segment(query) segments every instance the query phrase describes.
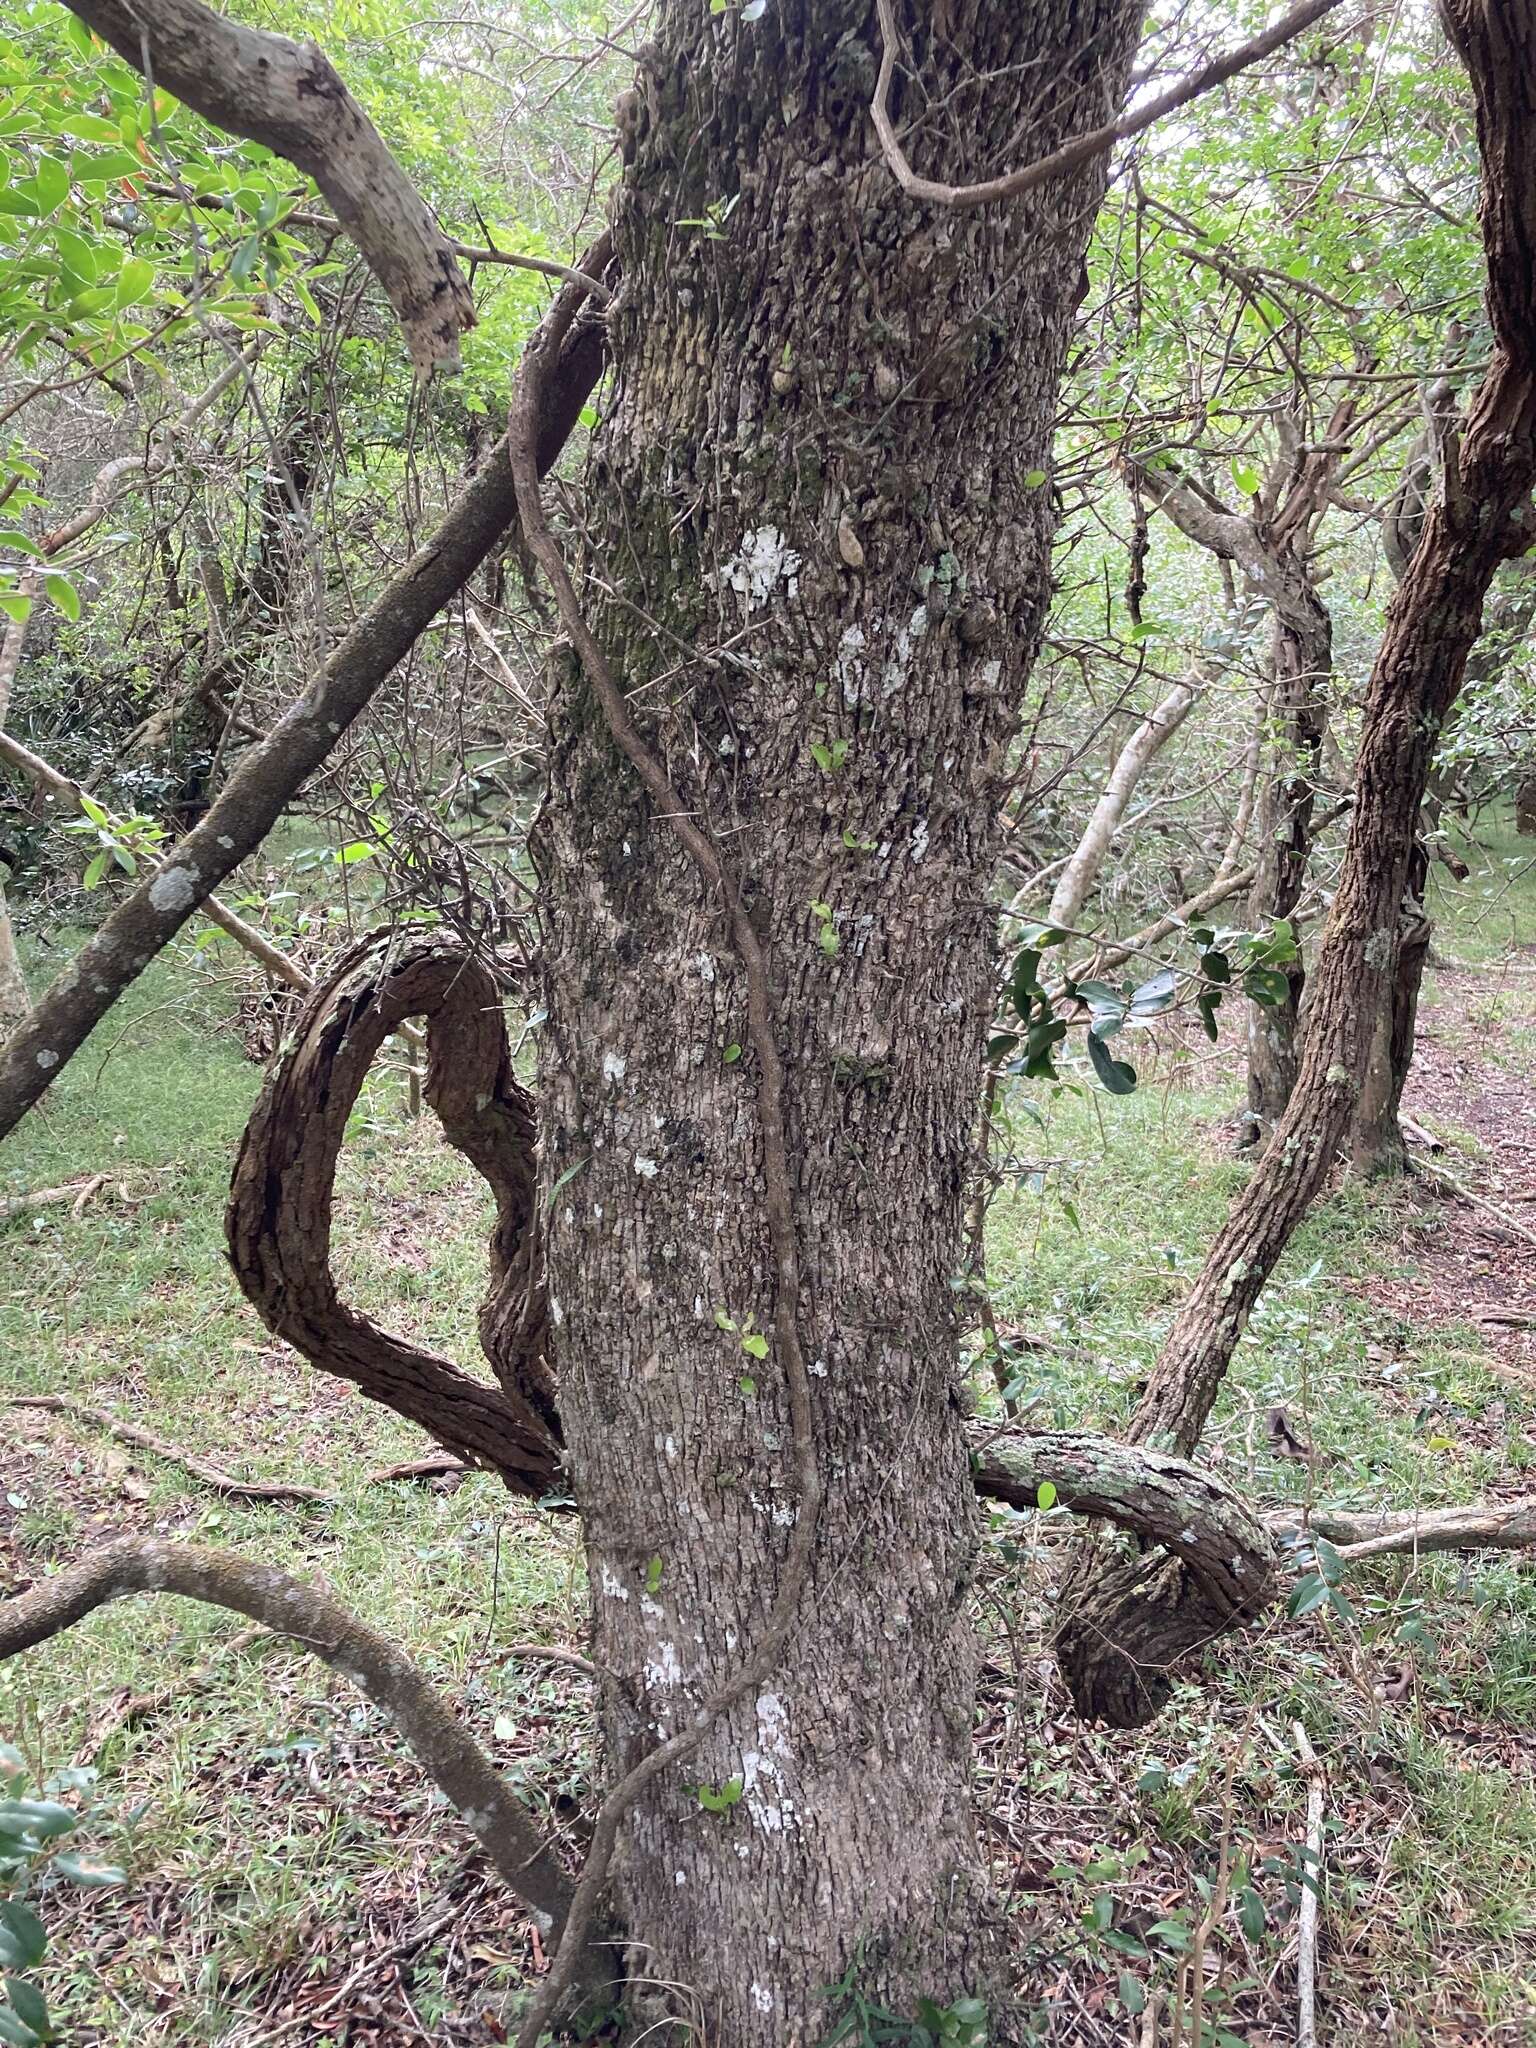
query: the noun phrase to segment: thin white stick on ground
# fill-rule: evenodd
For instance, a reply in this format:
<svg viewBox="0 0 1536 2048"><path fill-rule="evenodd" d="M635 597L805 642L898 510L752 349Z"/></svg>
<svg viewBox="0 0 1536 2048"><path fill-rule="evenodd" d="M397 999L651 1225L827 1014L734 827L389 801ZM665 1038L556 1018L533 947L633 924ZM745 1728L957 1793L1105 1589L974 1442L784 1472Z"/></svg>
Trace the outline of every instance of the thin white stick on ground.
<svg viewBox="0 0 1536 2048"><path fill-rule="evenodd" d="M1297 2048L1317 2048L1315 2003L1316 1995L1317 1942L1322 1872L1324 1773L1301 1721L1293 1723L1293 1732L1303 1774L1308 1782L1306 1857L1307 1866L1302 1885L1298 1924L1299 1936L1297 1975Z"/></svg>

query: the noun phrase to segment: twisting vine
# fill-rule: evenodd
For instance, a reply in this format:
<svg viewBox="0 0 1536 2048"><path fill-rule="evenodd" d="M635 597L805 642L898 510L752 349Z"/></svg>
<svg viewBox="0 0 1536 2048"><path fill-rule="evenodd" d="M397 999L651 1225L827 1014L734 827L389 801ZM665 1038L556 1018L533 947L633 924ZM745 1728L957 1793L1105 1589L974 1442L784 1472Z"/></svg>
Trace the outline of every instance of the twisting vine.
<svg viewBox="0 0 1536 2048"><path fill-rule="evenodd" d="M527 348L509 418L508 446L524 542L551 587L561 619L613 738L723 909L731 942L744 972L747 995L746 1039L756 1057L760 1079L757 1110L763 1146L765 1204L775 1275L773 1330L786 1381L798 1504L778 1588L760 1639L733 1677L715 1691L688 1725L647 1752L604 1798L553 1967L518 2037L517 2048L533 2048L571 1980L595 1919L623 1820L643 1792L664 1770L695 1751L723 1712L770 1675L780 1660L808 1583L824 1490L813 1439L810 1375L799 1332L800 1259L790 1171L783 1065L777 1044L773 987L762 943L743 906L737 882L707 834L694 822L661 763L638 729L606 656L588 623L544 511L536 461L542 390L560 355L563 336L586 296L569 286Z"/></svg>

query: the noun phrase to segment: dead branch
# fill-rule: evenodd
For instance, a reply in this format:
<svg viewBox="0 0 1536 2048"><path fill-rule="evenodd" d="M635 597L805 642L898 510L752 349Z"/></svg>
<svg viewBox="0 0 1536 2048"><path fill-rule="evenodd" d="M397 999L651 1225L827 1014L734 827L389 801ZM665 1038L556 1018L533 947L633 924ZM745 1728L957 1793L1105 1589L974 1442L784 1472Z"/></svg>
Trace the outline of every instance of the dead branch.
<svg viewBox="0 0 1536 2048"><path fill-rule="evenodd" d="M0 1137L4 1137L42 1094L103 1015L186 923L206 897L253 851L436 614L502 539L518 514L509 460L499 446L459 496L437 530L361 616L263 743L250 749L200 823L177 845L161 872L144 878L113 912L0 1049ZM541 384L534 454L541 474L556 461L603 367L605 340L600 320L573 320L568 306L562 316L556 359ZM605 234L584 257L582 270L601 277L609 265L610 244Z"/></svg>
<svg viewBox="0 0 1536 2048"><path fill-rule="evenodd" d="M1536 1497L1526 1496L1509 1502L1437 1509L1353 1511L1314 1506L1303 1514L1293 1509L1268 1516L1269 1529L1278 1540L1294 1542L1318 1535L1335 1546L1348 1563L1386 1555L1411 1555L1474 1549L1520 1549L1536 1546Z"/></svg>
<svg viewBox="0 0 1536 2048"><path fill-rule="evenodd" d="M76 1759L77 1768L92 1765L106 1743L119 1731L139 1724L210 1685L224 1662L270 1636L266 1629L254 1625L217 1644L208 1659L170 1684L150 1692L136 1694L125 1688L113 1696L91 1720Z"/></svg>
<svg viewBox="0 0 1536 2048"><path fill-rule="evenodd" d="M1050 181L1065 176L1283 47L1334 9L1341 0L1304 0L1269 30L1206 65L1137 110L1079 137L1042 159L998 178L962 187L921 178L913 171L889 117L889 96L894 71L897 37L893 0L877 0L882 44L881 62L870 112L886 160L902 190L910 197L953 208L968 209L1016 198Z"/></svg>
<svg viewBox="0 0 1536 2048"><path fill-rule="evenodd" d="M365 1484L376 1484L461 1475L475 1469L453 1454L447 1452L376 1468L365 1475Z"/></svg>
<svg viewBox="0 0 1536 2048"><path fill-rule="evenodd" d="M1297 2048L1316 2048L1315 2002L1318 1924L1322 1875L1324 1774L1301 1721L1292 1724L1302 1771L1308 1784L1306 1841L1307 1867L1303 1874L1298 1919L1298 1954L1297 1987L1298 2013Z"/></svg>
<svg viewBox="0 0 1536 2048"><path fill-rule="evenodd" d="M139 1426L117 1418L108 1412L61 1395L13 1396L7 1405L13 1408L67 1416L97 1427L118 1441L178 1465L209 1488L232 1499L333 1505L335 1497L310 1487L282 1482L257 1482L238 1479L221 1468Z"/></svg>
<svg viewBox="0 0 1536 2048"><path fill-rule="evenodd" d="M314 180L367 261L397 313L414 366L423 376L460 367L459 337L477 323L472 298L447 237L331 64L317 46L232 22L191 0L155 0L147 7L125 0L70 0L74 11L154 87L166 88L214 125L272 149Z"/></svg>
<svg viewBox="0 0 1536 2048"><path fill-rule="evenodd" d="M29 1192L0 1201L0 1226L43 1208L70 1203L74 1214L78 1217L86 1204L106 1183L107 1175L97 1174L77 1181Z"/></svg>
<svg viewBox="0 0 1536 2048"><path fill-rule="evenodd" d="M120 1539L90 1557L0 1605L0 1661L46 1642L113 1599L143 1592L170 1593L234 1611L303 1646L351 1682L394 1723L424 1768L462 1817L509 1888L560 1929L566 1921L573 1889L538 1837L517 1797L423 1675L397 1645L360 1621L325 1591L269 1566L253 1563L237 1555L146 1536Z"/></svg>

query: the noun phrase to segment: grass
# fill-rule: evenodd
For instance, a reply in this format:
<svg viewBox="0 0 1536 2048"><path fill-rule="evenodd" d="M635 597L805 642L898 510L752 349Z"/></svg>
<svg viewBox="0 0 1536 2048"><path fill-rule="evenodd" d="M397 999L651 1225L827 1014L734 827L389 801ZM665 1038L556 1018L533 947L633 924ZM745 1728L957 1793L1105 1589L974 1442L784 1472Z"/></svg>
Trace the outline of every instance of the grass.
<svg viewBox="0 0 1536 2048"><path fill-rule="evenodd" d="M1154 1729L1119 1737L1077 1727L1046 1664L1057 1517L1012 1525L1013 1554L991 1549L982 1617L988 1660L977 1737L978 1782L1042 2042L1131 2042L1135 1999L1168 1995L1225 1833L1258 1904L1253 1932L1224 1919L1208 2007L1239 2043L1287 2041L1301 1788L1289 1728L1302 1719L1328 1768L1329 1884L1323 1980L1327 2040L1536 2042L1536 1578L1522 1557L1382 1563L1347 1580L1351 1611L1285 1619L1222 1651ZM275 1346L240 1297L223 1261L219 1219L232 1153L259 1080L228 1023L229 1000L181 955L154 968L0 1156L0 1195L105 1171L110 1184L81 1212L42 1210L0 1239L0 1353L9 1390L62 1392L120 1412L233 1470L324 1486L335 1505L311 1510L239 1505L81 1425L12 1411L0 1495L0 1570L39 1571L120 1529L149 1528L235 1547L311 1575L414 1651L556 1828L587 1798L586 1697L578 1675L506 1658L513 1642L577 1640L584 1600L576 1535L473 1476L453 1492L366 1483L370 1468L420 1451L420 1436ZM344 2009L374 1998L384 2041L497 2039L483 2013L526 1973L532 1940L387 1729L322 1667L205 1609L164 1601L120 1604L0 1674L0 1730L91 1809L87 1847L128 1870L124 1887L50 1897L49 1997L73 2041L238 2047L328 2039L319 2010L366 1962L452 1907L455 1927L377 1969ZM1436 1222L1410 1192L1346 1190L1318 1209L1292 1247L1224 1391L1204 1452L1258 1499L1297 1498L1312 1482L1306 1465L1277 1455L1264 1416L1277 1405L1317 1451L1318 1484L1330 1499L1399 1505L1472 1499L1536 1463L1536 1391L1503 1373L1472 1326L1407 1323L1372 1296ZM1225 1156L1220 1126L1235 1093L1229 1064L1181 1059L1168 1048L1128 1101L1068 1090L1016 1106L1017 1187L995 1207L990 1251L999 1319L1038 1340L1028 1355L1037 1422L1117 1428L1243 1169ZM406 1124L396 1079L370 1083L344 1158L336 1249L347 1295L377 1317L470 1364L488 1203L430 1123ZM1467 1046L1496 1064L1531 1015L1512 973L1509 1013L1478 1020L1509 944L1536 943L1536 889L1518 842L1489 834L1490 852L1450 904L1455 954L1484 970L1463 1021Z"/></svg>

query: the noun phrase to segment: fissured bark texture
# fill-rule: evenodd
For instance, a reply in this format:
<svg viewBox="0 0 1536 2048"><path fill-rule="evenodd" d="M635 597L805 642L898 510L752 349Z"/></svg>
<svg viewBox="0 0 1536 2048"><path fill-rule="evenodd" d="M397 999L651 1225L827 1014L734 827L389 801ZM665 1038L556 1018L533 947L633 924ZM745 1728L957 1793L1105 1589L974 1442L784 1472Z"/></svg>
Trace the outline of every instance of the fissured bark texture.
<svg viewBox="0 0 1536 2048"><path fill-rule="evenodd" d="M649 741L736 879L772 964L805 1279L798 1315L815 1391L815 1442L828 1494L804 1613L781 1667L638 1805L624 1830L614 1881L632 1969L725 2048L813 2048L838 2017L824 1990L853 1966L860 1988L899 2011L998 1989L967 1794L975 1658L966 1614L977 1522L954 1387L961 1195L992 982L987 896L1000 774L1049 592L1051 423L1103 166L1005 207L946 213L902 199L867 117L879 50L870 0L782 0L751 22L692 0L665 0L630 105L614 235L624 283L610 322L616 377L596 440L580 540L583 600ZM720 910L615 748L580 673L563 663L555 680L548 802L535 840L546 916L541 1091L552 1335L572 1482L584 1516L609 1780L684 1721L740 1663L770 1607L796 1506L781 1362L760 1343L774 1306L742 976ZM906 38L891 105L917 170L961 182L1006 169L1114 116L1140 10L1120 0L961 3L898 14ZM740 1784L738 1801L709 1812L695 1790Z"/></svg>

